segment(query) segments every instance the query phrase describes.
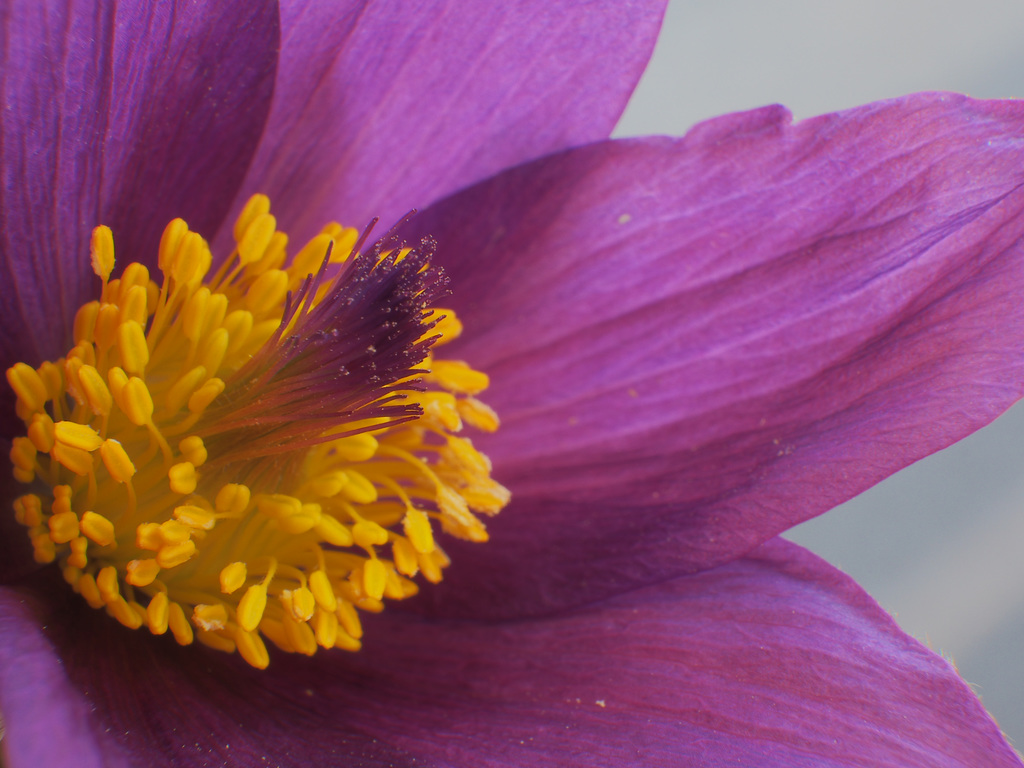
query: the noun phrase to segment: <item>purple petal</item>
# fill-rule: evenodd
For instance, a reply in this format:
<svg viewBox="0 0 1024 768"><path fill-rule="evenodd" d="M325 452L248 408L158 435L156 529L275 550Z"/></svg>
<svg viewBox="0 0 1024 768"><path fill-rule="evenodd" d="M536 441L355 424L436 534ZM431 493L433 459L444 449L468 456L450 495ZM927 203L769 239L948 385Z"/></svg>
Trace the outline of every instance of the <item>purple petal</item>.
<svg viewBox="0 0 1024 768"><path fill-rule="evenodd" d="M360 228L377 215L386 229L403 215L507 167L547 153L608 136L646 64L660 25L665 0L594 4L572 0L461 4L437 0L381 4L315 0L282 4L282 50L273 110L267 131L244 188L246 195L259 191L270 193L279 220L290 234L301 239L318 231L327 222L338 218Z"/></svg>
<svg viewBox="0 0 1024 768"><path fill-rule="evenodd" d="M0 51L4 108L0 121L0 166L4 175L0 201L0 315L5 333L0 338L0 370L21 359L34 363L64 354L76 308L96 294L98 285L89 267L88 246L91 229L102 222L112 226L120 258L154 262L160 233L169 220L180 215L201 232L213 234L233 198L260 135L272 93L278 34L276 3L257 3L247 12L235 4L203 6L155 2L31 2L7 3L1 15L3 46ZM9 434L13 410L6 386L0 404L4 434Z"/></svg>
<svg viewBox="0 0 1024 768"><path fill-rule="evenodd" d="M53 630L71 677L124 750L139 764L324 765L644 765L872 766L879 768L1022 766L1019 760L952 666L908 637L851 580L795 545L777 540L731 565L643 589L566 615L500 624L431 621L385 612L371 625L363 652L299 659L275 653L269 671L258 672L227 663L230 659L119 629L95 611L73 630L64 619Z"/></svg>
<svg viewBox="0 0 1024 768"><path fill-rule="evenodd" d="M42 768L73 765L77 768L112 767L126 764L117 747L100 737L101 730L90 714L90 705L68 681L63 663L41 630L45 612L30 595L8 588L0 588L0 710L3 714L6 732L3 741L4 764L12 768Z"/></svg>
<svg viewBox="0 0 1024 768"><path fill-rule="evenodd" d="M488 546L445 544L455 563L441 589L429 592L450 612L535 613L725 562L792 525L837 505L902 467L982 427L1020 397L1024 386L1024 139L1024 102L980 102L932 93L793 124L780 107L724 117L698 126L685 138L604 143L554 156L498 176L427 211L416 226L435 235L467 331L450 356L463 357L492 376L486 399L504 419L501 431L477 442L495 461L495 477L513 490L513 504L492 523Z"/></svg>

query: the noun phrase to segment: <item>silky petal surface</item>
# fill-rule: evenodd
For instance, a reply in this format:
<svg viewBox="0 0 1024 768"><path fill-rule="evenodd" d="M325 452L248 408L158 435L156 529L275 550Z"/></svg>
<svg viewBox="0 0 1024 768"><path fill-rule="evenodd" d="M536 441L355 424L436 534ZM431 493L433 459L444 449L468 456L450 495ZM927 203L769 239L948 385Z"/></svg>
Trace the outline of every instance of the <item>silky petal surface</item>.
<svg viewBox="0 0 1024 768"><path fill-rule="evenodd" d="M561 149L609 136L650 56L664 11L664 0L603 1L557 0L467 4L450 0L404 0L390 3L314 0L282 4L282 49L272 114L259 152L247 179L243 195L264 191L271 196L276 213L290 235L305 239L335 218L360 229L379 216L383 233L403 215L507 167Z"/></svg>
<svg viewBox="0 0 1024 768"><path fill-rule="evenodd" d="M989 422L1020 397L1024 386L1024 102L980 102L953 95L917 95L792 124L782 107L726 116L696 127L686 137L603 143L567 152L507 172L431 208L414 224L438 240L438 260L451 276L452 302L467 330L444 356L462 357L490 375L492 386L484 396L504 420L497 434L473 439L494 461L494 476L514 493L512 504L489 525L492 540L485 546L444 543L454 562L444 583L424 596L443 612L506 615L539 612L725 562L802 520L824 512L919 458L942 448Z"/></svg>
<svg viewBox="0 0 1024 768"><path fill-rule="evenodd" d="M79 768L112 768L128 765L117 746L100 737L102 730L90 713L91 705L68 680L64 663L45 636L41 628L47 612L32 595L7 588L0 588L0 711L4 718L5 736L1 743L8 768L46 768L50 766L75 766Z"/></svg>
<svg viewBox="0 0 1024 768"><path fill-rule="evenodd" d="M154 264L161 230L176 215L209 237L219 225L251 159L269 108L279 36L276 4L198 6L188 2L129 2L55 1L6 3L0 15L3 112L0 116L0 282L0 314L5 332L0 339L0 370L20 360L34 364L66 353L75 312L82 303L98 295L98 283L89 266L89 240L93 227L102 223L112 227L119 257ZM7 386L2 389L3 434L10 434L14 409Z"/></svg>
<svg viewBox="0 0 1024 768"><path fill-rule="evenodd" d="M75 632L60 616L48 631L66 661L69 677L123 750L141 765L531 766L535 765L764 766L931 768L1022 765L954 668L905 635L855 583L794 544L776 540L730 565L643 589L560 616L495 624L438 621L385 612L370 624L362 652L304 659L275 654L264 673L233 664L229 657L124 630L99 613L81 609ZM43 697L51 680L32 689Z"/></svg>

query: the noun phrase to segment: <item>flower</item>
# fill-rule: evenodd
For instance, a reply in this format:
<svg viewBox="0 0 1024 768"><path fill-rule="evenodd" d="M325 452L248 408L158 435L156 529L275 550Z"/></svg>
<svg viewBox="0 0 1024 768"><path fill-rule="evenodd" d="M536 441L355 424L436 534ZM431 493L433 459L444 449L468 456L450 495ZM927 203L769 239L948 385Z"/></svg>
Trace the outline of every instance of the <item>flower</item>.
<svg viewBox="0 0 1024 768"><path fill-rule="evenodd" d="M466 331L449 349L492 377L489 401L504 419L500 432L478 441L514 500L491 525L488 545L443 543L453 562L442 583L368 621L364 648L355 654L275 655L265 672L212 651L125 630L74 595L52 569L26 569L29 548L20 526L2 537L8 586L0 588L0 702L9 764L268 764L1021 765L952 666L904 635L854 583L800 548L772 537L988 422L1021 396L1024 332L1016 298L1024 278L1024 105L938 94L913 96L794 124L777 106L709 121L679 139L604 141L644 63L660 18L658 3L589 5L538 3L465 8L284 3L246 11L217 6L178 8L8 5L3 124L3 366L61 355L77 308L95 296L86 239L98 223L110 224L120 252L154 262L163 225L180 215L224 254L231 220L252 191L268 191L280 220L302 242L330 219L395 221L411 207L423 208L399 233L411 242L430 233Z"/></svg>

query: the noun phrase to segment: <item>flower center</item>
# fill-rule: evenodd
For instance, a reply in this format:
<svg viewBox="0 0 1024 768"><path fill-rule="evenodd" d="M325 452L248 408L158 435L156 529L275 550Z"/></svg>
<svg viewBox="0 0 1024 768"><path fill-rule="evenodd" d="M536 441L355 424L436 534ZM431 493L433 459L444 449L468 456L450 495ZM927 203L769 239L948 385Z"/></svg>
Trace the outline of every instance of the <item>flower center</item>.
<svg viewBox="0 0 1024 768"><path fill-rule="evenodd" d="M263 637L284 651L312 655L318 647L359 650L362 633L359 611L381 611L384 598L401 599L417 593L416 574L436 583L449 560L434 539L434 522L450 535L482 543L488 536L476 513L495 515L509 502L509 492L490 477L490 461L457 433L465 423L488 432L498 428L495 412L474 397L489 384L486 376L461 362L434 358L433 349L458 336L462 327L452 311L431 306L443 288L443 276L428 263L434 247L428 239L413 249L376 244L364 250L358 231L331 223L287 261L287 236L278 231L265 195L252 197L234 227L236 249L212 277L209 245L179 218L166 227L158 250L162 284L151 280L147 267L133 262L113 281L114 247L109 228L94 229L90 260L103 285L101 299L80 307L74 323L74 346L64 358L34 368L21 362L6 371L27 433L14 439L11 454L16 480L36 486L14 503L17 520L28 528L38 563L60 562L65 579L93 608L103 608L125 626L172 634L180 645L198 640L264 669L270 661Z"/></svg>

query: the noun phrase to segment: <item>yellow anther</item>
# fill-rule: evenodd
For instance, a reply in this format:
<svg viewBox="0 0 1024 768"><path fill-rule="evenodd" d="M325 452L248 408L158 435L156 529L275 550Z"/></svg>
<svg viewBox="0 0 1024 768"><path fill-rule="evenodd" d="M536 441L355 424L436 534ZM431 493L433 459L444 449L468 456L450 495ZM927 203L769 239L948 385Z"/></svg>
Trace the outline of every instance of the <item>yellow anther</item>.
<svg viewBox="0 0 1024 768"><path fill-rule="evenodd" d="M153 415L153 402L149 391L144 381L137 377L130 377L121 390L121 399L119 404L131 422L137 426L144 426L150 423ZM117 387L112 383L112 388L115 392L115 398Z"/></svg>
<svg viewBox="0 0 1024 768"><path fill-rule="evenodd" d="M188 621L180 604L176 602L171 602L168 611L168 623L175 640L181 645L188 645L193 642L194 636L192 628Z"/></svg>
<svg viewBox="0 0 1024 768"><path fill-rule="evenodd" d="M250 632L256 629L262 618L267 602L267 582L261 582L248 588L239 602L236 614L239 626L246 631Z"/></svg>
<svg viewBox="0 0 1024 768"><path fill-rule="evenodd" d="M119 596L106 604L107 610L112 616L125 626L131 629L138 629L142 624L143 619L137 611L122 597Z"/></svg>
<svg viewBox="0 0 1024 768"><path fill-rule="evenodd" d="M188 230L188 226L184 220L177 218L168 223L163 232L158 251L158 267L166 273L170 268Z"/></svg>
<svg viewBox="0 0 1024 768"><path fill-rule="evenodd" d="M104 602L99 591L95 578L90 573L83 573L79 578L76 587L77 590L92 608L97 609L104 607Z"/></svg>
<svg viewBox="0 0 1024 768"><path fill-rule="evenodd" d="M348 481L348 477L346 473L340 470L335 470L317 476L307 483L306 490L317 497L328 498L335 496Z"/></svg>
<svg viewBox="0 0 1024 768"><path fill-rule="evenodd" d="M47 399L54 399L60 396L63 391L63 381L61 375L60 368L52 362L48 361L44 361L40 366L38 370L38 375L46 389Z"/></svg>
<svg viewBox="0 0 1024 768"><path fill-rule="evenodd" d="M345 650L351 652L356 652L360 650L362 646L360 641L352 637L339 627L334 647L338 649Z"/></svg>
<svg viewBox="0 0 1024 768"><path fill-rule="evenodd" d="M321 518L321 508L319 504L314 503L302 504L297 513L289 514L282 514L278 519L280 530L293 535L303 534L312 529Z"/></svg>
<svg viewBox="0 0 1024 768"><path fill-rule="evenodd" d="M144 331L140 323L133 320L129 320L120 324L117 336L119 349L124 369L129 373L138 374L143 373L149 362L149 352Z"/></svg>
<svg viewBox="0 0 1024 768"><path fill-rule="evenodd" d="M269 246L276 227L276 218L268 213L263 213L256 216L246 228L244 235L238 245L239 260L243 265L255 262L260 260Z"/></svg>
<svg viewBox="0 0 1024 768"><path fill-rule="evenodd" d="M160 536L164 544L170 545L183 543L189 539L191 535L191 530L176 519L172 519L160 524Z"/></svg>
<svg viewBox="0 0 1024 768"><path fill-rule="evenodd" d="M477 451L470 440L454 436L448 436L448 449L457 463L462 465L465 469L474 474L483 475L489 474L492 468L490 460L484 455Z"/></svg>
<svg viewBox="0 0 1024 768"><path fill-rule="evenodd" d="M70 551L68 558L68 564L78 568L85 568L88 562L87 552L89 544L89 540L84 537L80 536L71 540L68 544Z"/></svg>
<svg viewBox="0 0 1024 768"><path fill-rule="evenodd" d="M170 413L174 413L181 409L197 389L206 381L208 373L205 367L200 365L192 368L178 379L169 389L163 403Z"/></svg>
<svg viewBox="0 0 1024 768"><path fill-rule="evenodd" d="M55 438L61 444L89 452L94 451L99 448L103 441L97 432L88 425L67 421L60 421L55 424Z"/></svg>
<svg viewBox="0 0 1024 768"><path fill-rule="evenodd" d="M76 314L73 327L73 337L76 343L83 341L91 343L95 340L94 333L100 306L99 301L92 301L79 308Z"/></svg>
<svg viewBox="0 0 1024 768"><path fill-rule="evenodd" d="M471 508L488 515L494 515L501 511L510 501L511 495L508 489L489 478L485 478L475 485L463 489L461 493Z"/></svg>
<svg viewBox="0 0 1024 768"><path fill-rule="evenodd" d="M226 594L230 594L236 591L244 584L247 577L247 567L245 562L234 562L224 567L220 572L219 578L221 591Z"/></svg>
<svg viewBox="0 0 1024 768"><path fill-rule="evenodd" d="M303 503L297 498L283 494L271 494L258 498L256 503L259 510L262 514L278 519L294 515L299 514Z"/></svg>
<svg viewBox="0 0 1024 768"><path fill-rule="evenodd" d="M378 441L373 435L366 433L351 436L332 441L329 445L332 451L341 459L348 462L362 462L370 460L375 454L379 445Z"/></svg>
<svg viewBox="0 0 1024 768"><path fill-rule="evenodd" d="M15 467L27 471L34 471L38 451L36 447L30 439L26 437L15 437L10 451L10 458Z"/></svg>
<svg viewBox="0 0 1024 768"><path fill-rule="evenodd" d="M148 316L147 306L148 298L147 283L130 286L124 295L124 299L120 304L120 318L123 322L127 321L134 322L141 326L146 324Z"/></svg>
<svg viewBox="0 0 1024 768"><path fill-rule="evenodd" d="M56 556L56 548L54 543L47 532L40 532L29 536L33 547L33 557L35 561L40 564L47 564L53 562Z"/></svg>
<svg viewBox="0 0 1024 768"><path fill-rule="evenodd" d="M316 602L312 592L307 588L301 587L294 590L282 590L280 597L282 604L290 613L292 617L298 621L307 621L312 617L316 607Z"/></svg>
<svg viewBox="0 0 1024 768"><path fill-rule="evenodd" d="M428 378L436 381L445 389L459 394L474 395L486 389L490 383L487 375L473 369L463 362L457 361L435 360Z"/></svg>
<svg viewBox="0 0 1024 768"><path fill-rule="evenodd" d="M172 261L171 268L171 273L174 280L178 285L186 285L195 279L201 277L205 271L204 265L206 261L204 251L208 252L206 245L201 236L194 232L189 231L184 234L181 244Z"/></svg>
<svg viewBox="0 0 1024 768"><path fill-rule="evenodd" d="M136 287L140 287L147 288L151 282L149 269L144 265L137 262L132 262L124 270L120 279L121 297L118 303L123 304L129 301L128 296L132 289Z"/></svg>
<svg viewBox="0 0 1024 768"><path fill-rule="evenodd" d="M41 500L36 494L27 494L16 499L14 503L15 514L17 522L28 528L34 528L42 524L43 518Z"/></svg>
<svg viewBox="0 0 1024 768"><path fill-rule="evenodd" d="M305 245L293 259L290 270L292 277L292 286L296 285L308 275L316 273L327 255L328 249L333 243L333 238L326 234L321 233L316 236Z"/></svg>
<svg viewBox="0 0 1024 768"><path fill-rule="evenodd" d="M364 590L369 597L379 600L383 597L387 579L387 570L383 563L375 558L371 558L366 561L363 566L363 576L362 585Z"/></svg>
<svg viewBox="0 0 1024 768"><path fill-rule="evenodd" d="M55 425L51 418L45 413L34 413L32 416L32 421L27 430L28 437L32 442L38 451L45 452L52 450L55 440Z"/></svg>
<svg viewBox="0 0 1024 768"><path fill-rule="evenodd" d="M191 529L212 530L216 522L216 517L213 513L201 507L193 505L180 505L174 509L173 515L175 519L183 525Z"/></svg>
<svg viewBox="0 0 1024 768"><path fill-rule="evenodd" d="M464 329L461 322L456 316L453 310L445 309L431 309L425 320L424 325L434 324L424 335L425 338L440 336L434 342L435 347L449 342L459 337Z"/></svg>
<svg viewBox="0 0 1024 768"><path fill-rule="evenodd" d="M233 232L234 239L236 243L241 241L244 237L251 223L259 216L269 213L270 207L270 200L265 194L255 194L248 199L243 209L236 220Z"/></svg>
<svg viewBox="0 0 1024 768"><path fill-rule="evenodd" d="M328 648L334 648L339 628L339 623L337 618L334 613L322 609L318 609L315 614L313 620L316 641L321 647Z"/></svg>
<svg viewBox="0 0 1024 768"><path fill-rule="evenodd" d="M337 600L330 583L328 575L322 570L317 569L309 575L309 589L318 604L322 609L333 612L337 606Z"/></svg>
<svg viewBox="0 0 1024 768"><path fill-rule="evenodd" d="M225 328L218 328L206 338L201 349L199 362L204 368L212 373L218 372L227 353L230 340L228 332Z"/></svg>
<svg viewBox="0 0 1024 768"><path fill-rule="evenodd" d="M101 597L104 603L109 603L120 596L116 569L112 566L106 566L99 571L96 577L96 583Z"/></svg>
<svg viewBox="0 0 1024 768"><path fill-rule="evenodd" d="M66 485L60 485L53 488L53 501L51 505L51 509L54 514L59 514L63 512L71 511L71 506L72 490L70 486Z"/></svg>
<svg viewBox="0 0 1024 768"><path fill-rule="evenodd" d="M236 651L237 647L232 638L228 636L229 628L223 630L213 631L205 631L201 629L196 633L196 639L202 644L212 649L226 653L232 653Z"/></svg>
<svg viewBox="0 0 1024 768"><path fill-rule="evenodd" d="M90 250L91 264L93 271L105 284L109 278L115 263L113 236L109 227L100 225L94 228L92 233Z"/></svg>
<svg viewBox="0 0 1024 768"><path fill-rule="evenodd" d="M99 307L94 332L96 344L100 349L107 349L116 344L117 330L120 325L121 319L119 307L114 304L104 303Z"/></svg>
<svg viewBox="0 0 1024 768"><path fill-rule="evenodd" d="M193 493L196 488L198 480L194 465L190 462L186 461L173 465L168 471L169 485L172 492L185 495Z"/></svg>
<svg viewBox="0 0 1024 768"><path fill-rule="evenodd" d="M433 534L429 519L425 513L419 510L412 509L407 511L403 521L403 528L405 533L414 549L420 553L429 553L435 549Z"/></svg>
<svg viewBox="0 0 1024 768"><path fill-rule="evenodd" d="M357 640L363 636L363 631L358 613L355 607L350 602L344 601L339 601L336 613L342 628L348 635Z"/></svg>
<svg viewBox="0 0 1024 768"><path fill-rule="evenodd" d="M48 398L46 386L36 370L24 363L17 363L6 371L7 380L19 399L30 412L42 411Z"/></svg>
<svg viewBox="0 0 1024 768"><path fill-rule="evenodd" d="M462 423L455 396L447 392L428 392L426 393L413 393L407 396L410 401L421 405L426 418L437 422L445 429L455 432L462 430Z"/></svg>
<svg viewBox="0 0 1024 768"><path fill-rule="evenodd" d="M193 611L192 620L193 624L198 628L206 632L210 632L225 629L228 621L228 616L226 608L221 602L213 605L205 604L200 604L196 605Z"/></svg>
<svg viewBox="0 0 1024 768"><path fill-rule="evenodd" d="M308 623L295 620L288 612L283 614L282 624L288 643L294 651L311 657L316 651L317 646L314 634Z"/></svg>
<svg viewBox="0 0 1024 768"><path fill-rule="evenodd" d="M113 367L108 370L107 377L108 384L114 398L119 407L123 409L123 397L124 389L128 382L128 377L120 367Z"/></svg>
<svg viewBox="0 0 1024 768"><path fill-rule="evenodd" d="M160 564L154 559L147 558L145 559L137 559L129 561L126 565L126 582L138 587L144 587L150 585L156 578L160 571Z"/></svg>
<svg viewBox="0 0 1024 768"><path fill-rule="evenodd" d="M80 526L82 535L87 537L100 546L108 546L115 542L115 531L113 523L105 517L92 511L86 511L81 518Z"/></svg>
<svg viewBox="0 0 1024 768"><path fill-rule="evenodd" d="M247 486L239 484L226 484L218 491L215 502L215 508L217 512L225 516L236 517L241 515L248 507L251 496L250 490Z"/></svg>
<svg viewBox="0 0 1024 768"><path fill-rule="evenodd" d="M117 440L108 439L103 441L99 450L101 458L110 476L118 483L124 483L128 481L134 476L136 469L124 448Z"/></svg>
<svg viewBox="0 0 1024 768"><path fill-rule="evenodd" d="M393 557L396 569L402 574L410 577L415 576L418 571L417 553L410 542L406 538L398 537L392 543L392 549Z"/></svg>
<svg viewBox="0 0 1024 768"><path fill-rule="evenodd" d="M434 551L424 554L420 554L418 558L420 569L426 579L432 583L437 583L441 581L442 577L442 568L447 566L448 562L441 549L435 549Z"/></svg>
<svg viewBox="0 0 1024 768"><path fill-rule="evenodd" d="M358 546L368 549L385 544L389 538L386 529L371 521L364 520L360 520L352 527L352 533L353 539Z"/></svg>
<svg viewBox="0 0 1024 768"><path fill-rule="evenodd" d="M336 264L345 262L351 255L353 250L360 236L360 232L354 228L336 226L329 231L326 227L324 232L335 239L335 245L331 255L331 263Z"/></svg>
<svg viewBox="0 0 1024 768"><path fill-rule="evenodd" d="M376 487L363 475L353 470L347 470L348 481L341 490L341 494L346 498L354 502L361 504L368 504L377 501L378 495Z"/></svg>
<svg viewBox="0 0 1024 768"><path fill-rule="evenodd" d="M54 543L59 544L67 543L79 535L79 519L75 513L70 511L52 515L49 519L48 524L50 532L50 537Z"/></svg>
<svg viewBox="0 0 1024 768"><path fill-rule="evenodd" d="M152 597L146 610L147 618L147 625L152 633L156 635L164 634L167 631L169 622L169 600L166 592L159 591Z"/></svg>
<svg viewBox="0 0 1024 768"><path fill-rule="evenodd" d="M398 600L407 598L414 595L419 591L415 583L401 577L396 571L386 567L386 582L384 594L385 597Z"/></svg>
<svg viewBox="0 0 1024 768"><path fill-rule="evenodd" d="M190 340L195 341L199 339L209 324L210 314L210 301L212 294L208 287L202 285L189 299L184 310L182 320L182 330L185 337Z"/></svg>
<svg viewBox="0 0 1024 768"><path fill-rule="evenodd" d="M352 546L353 541L352 535L349 529L340 523L337 519L327 515L322 515L315 525L314 529L319 537L327 543L340 547Z"/></svg>
<svg viewBox="0 0 1024 768"><path fill-rule="evenodd" d="M288 274L282 270L273 269L260 275L246 293L245 306L249 311L258 316L274 310L282 304L288 289Z"/></svg>
<svg viewBox="0 0 1024 768"><path fill-rule="evenodd" d="M78 372L79 383L91 410L98 415L109 415L113 405L113 398L104 380L95 367L88 365L83 365Z"/></svg>
<svg viewBox="0 0 1024 768"><path fill-rule="evenodd" d="M185 459L195 467L201 467L209 457L203 441L199 436L189 436L180 441L178 445L179 450Z"/></svg>
<svg viewBox="0 0 1024 768"><path fill-rule="evenodd" d="M175 544L170 544L160 548L157 552L156 561L160 567L166 569L173 568L186 562L194 556L196 552L196 548L195 544L191 539L187 541Z"/></svg>
<svg viewBox="0 0 1024 768"><path fill-rule="evenodd" d="M197 390L191 395L188 401L188 408L191 413L200 413L218 396L225 390L225 384L220 378L212 378L207 381Z"/></svg>
<svg viewBox="0 0 1024 768"><path fill-rule="evenodd" d="M136 546L141 549L155 551L164 545L160 524L151 522L138 524L136 531Z"/></svg>
<svg viewBox="0 0 1024 768"><path fill-rule="evenodd" d="M246 631L240 627L234 634L234 639L238 652L249 664L258 669L265 669L269 664L269 655L266 647L259 635L253 631Z"/></svg>
<svg viewBox="0 0 1024 768"><path fill-rule="evenodd" d="M254 323L253 314L245 310L235 310L225 318L223 328L230 340L227 349L227 355L234 355L241 349L252 330Z"/></svg>

